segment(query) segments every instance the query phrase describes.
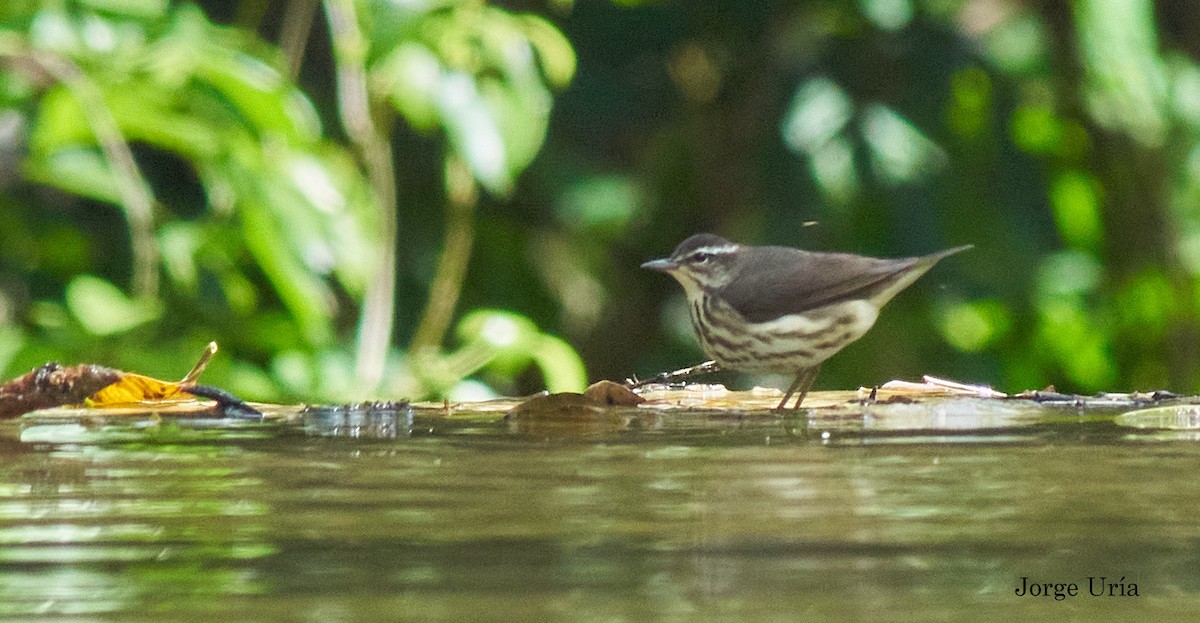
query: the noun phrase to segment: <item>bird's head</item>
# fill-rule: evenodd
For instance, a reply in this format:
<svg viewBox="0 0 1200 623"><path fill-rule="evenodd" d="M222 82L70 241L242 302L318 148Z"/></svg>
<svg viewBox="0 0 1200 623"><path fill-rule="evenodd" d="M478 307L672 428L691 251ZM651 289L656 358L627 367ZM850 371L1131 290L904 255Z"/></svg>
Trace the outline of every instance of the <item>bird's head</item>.
<svg viewBox="0 0 1200 623"><path fill-rule="evenodd" d="M640 267L669 274L677 280L684 288L689 300L699 297L705 291L711 292L726 285L733 275L740 245L711 234L697 234L688 238L678 245L669 257L646 262Z"/></svg>

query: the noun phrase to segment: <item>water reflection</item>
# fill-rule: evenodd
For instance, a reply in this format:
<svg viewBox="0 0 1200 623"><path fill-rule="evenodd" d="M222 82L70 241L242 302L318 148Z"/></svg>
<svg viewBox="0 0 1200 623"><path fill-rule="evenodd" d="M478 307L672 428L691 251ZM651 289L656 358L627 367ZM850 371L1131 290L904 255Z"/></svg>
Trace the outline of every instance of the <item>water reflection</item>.
<svg viewBox="0 0 1200 623"><path fill-rule="evenodd" d="M1173 477L1200 463L1200 445L1130 439L1111 417L997 415L944 413L931 420L902 409L827 418L787 418L695 412L657 413L645 423L563 437L516 429L501 417L457 419L405 408L311 410L296 425L209 427L183 424L40 428L0 436L0 620L44 614L98 620L422 620L615 620L980 619L1040 616L1172 618L1200 605L1200 481ZM1122 576L1139 585L1142 598L1067 602L1022 600L1011 593L1022 576L1084 583L1089 575Z"/></svg>
<svg viewBox="0 0 1200 623"><path fill-rule="evenodd" d="M159 444L141 428L100 430L64 425L30 426L21 443L0 443L0 620L36 614L72 617L141 612L171 599L260 593L252 561L274 554L276 547L265 539L260 519L271 511L250 493L263 483L238 464L239 450L210 437L202 444L198 438L158 431Z"/></svg>
<svg viewBox="0 0 1200 623"><path fill-rule="evenodd" d="M348 405L313 407L305 408L301 413L304 430L311 435L326 437L339 437L393 439L402 436L409 436L412 432L414 410L408 403L361 403Z"/></svg>

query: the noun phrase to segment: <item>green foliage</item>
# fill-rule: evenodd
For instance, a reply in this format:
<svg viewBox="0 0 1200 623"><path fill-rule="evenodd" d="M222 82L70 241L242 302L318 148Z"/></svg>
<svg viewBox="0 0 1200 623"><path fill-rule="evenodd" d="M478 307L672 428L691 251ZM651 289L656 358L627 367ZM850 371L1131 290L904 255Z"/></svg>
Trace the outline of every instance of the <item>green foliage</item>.
<svg viewBox="0 0 1200 623"><path fill-rule="evenodd" d="M257 365L276 371L272 387L255 374L246 389L255 397L278 398L286 394L318 399L363 392L350 381L321 384L313 374L300 384L288 363L299 357L310 370L325 371L349 358L345 331L377 270L393 270L379 264L381 245L396 243L379 237L379 199L354 149L323 126L317 104L288 75L283 54L248 28L218 25L198 6L160 1L81 0L10 5L0 16L1 103L28 131L21 165L26 181L68 193L48 206L26 187L10 188L6 220L24 223L31 243L46 249L57 212L75 213L75 228L106 203L124 212L130 252L114 239L90 242L117 261L90 254L82 262L98 275L15 267L8 253L0 267L21 279L39 279L41 293L23 308L0 289L0 324L30 345L18 353L5 353L5 370L14 371L47 356L71 360L109 356L105 341L117 337L125 352L113 363L139 369L148 363L135 349L177 350L214 337L234 353L239 376ZM394 104L415 128L441 128L449 151L463 155L481 184L503 195L541 147L551 104L550 88L569 81L574 62L570 46L549 22L470 2L402 8L397 3L361 0L361 15L402 28L375 29L370 51L373 95ZM395 66L414 51L435 68L432 98L421 104L414 73ZM126 295L121 256L129 253L134 277ZM410 384L415 398L435 388ZM213 379L238 389L239 378Z"/></svg>
<svg viewBox="0 0 1200 623"><path fill-rule="evenodd" d="M547 390L553 392L578 391L588 383L584 365L572 348L561 339L541 333L534 323L520 315L498 310L475 310L464 317L458 325L456 332L462 346L457 355L482 360L481 366L488 366L496 373L513 378L532 364L536 364L543 376Z"/></svg>
<svg viewBox="0 0 1200 623"><path fill-rule="evenodd" d="M102 279L88 275L80 275L73 278L66 286L65 297L67 308L85 331L94 336L102 337L124 333L142 324L156 320L161 317L162 309L156 300L132 300L114 285Z"/></svg>
<svg viewBox="0 0 1200 623"><path fill-rule="evenodd" d="M575 72L575 57L571 46L555 27L537 16L516 14L480 3L449 3L435 11L417 11L398 3L377 2L371 4L371 53L368 62L373 87L386 97L412 127L421 130L440 129L480 183L496 195L508 195L516 176L530 164L544 141L552 100L551 89L565 87Z"/></svg>

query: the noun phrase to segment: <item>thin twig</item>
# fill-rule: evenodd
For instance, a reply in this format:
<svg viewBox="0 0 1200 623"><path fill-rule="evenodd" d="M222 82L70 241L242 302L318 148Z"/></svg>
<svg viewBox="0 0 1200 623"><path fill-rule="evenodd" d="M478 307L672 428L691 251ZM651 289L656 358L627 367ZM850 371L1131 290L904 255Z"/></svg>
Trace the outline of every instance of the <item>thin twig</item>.
<svg viewBox="0 0 1200 623"><path fill-rule="evenodd" d="M448 211L444 245L430 290L428 301L409 348L413 352L433 351L440 347L450 323L462 289L473 244L474 232L474 213L478 198L477 186L467 165L461 158L449 154L446 159L445 178Z"/></svg>
<svg viewBox="0 0 1200 623"><path fill-rule="evenodd" d="M34 52L29 57L57 81L62 84L76 97L106 160L111 168L120 200L130 231L133 262L132 273L132 292L136 297L150 299L158 295L158 252L153 233L153 196L135 161L132 153L99 87L70 59L53 54Z"/></svg>
<svg viewBox="0 0 1200 623"><path fill-rule="evenodd" d="M1002 398L1007 397L1007 394L998 391L988 386L973 384L968 384L940 378L928 375L923 375L923 381L928 385L941 388L953 393L981 396L991 398Z"/></svg>
<svg viewBox="0 0 1200 623"><path fill-rule="evenodd" d="M385 135L376 125L371 113L365 65L368 44L358 24L354 0L328 0L324 3L336 62L337 90L341 120L351 140L357 148L365 165L376 201L379 216L380 254L373 278L369 284L363 301L356 348L356 374L365 391L370 392L379 385L392 337L396 290L396 246L398 223L395 187L394 165L390 145Z"/></svg>
<svg viewBox="0 0 1200 623"><path fill-rule="evenodd" d="M623 383L628 388L635 389L654 384L666 384L699 375L722 371L721 366L716 362L710 360L694 366L668 372L663 372L644 380L633 378L628 379Z"/></svg>
<svg viewBox="0 0 1200 623"><path fill-rule="evenodd" d="M303 59L317 8L319 4L318 0L291 0L285 13L279 37L279 44L288 65L288 76L293 82L297 78Z"/></svg>
<svg viewBox="0 0 1200 623"><path fill-rule="evenodd" d="M206 347L199 360L195 365L179 383L180 386L185 387L190 386L195 384L201 374L217 351L218 347L218 343L212 340Z"/></svg>

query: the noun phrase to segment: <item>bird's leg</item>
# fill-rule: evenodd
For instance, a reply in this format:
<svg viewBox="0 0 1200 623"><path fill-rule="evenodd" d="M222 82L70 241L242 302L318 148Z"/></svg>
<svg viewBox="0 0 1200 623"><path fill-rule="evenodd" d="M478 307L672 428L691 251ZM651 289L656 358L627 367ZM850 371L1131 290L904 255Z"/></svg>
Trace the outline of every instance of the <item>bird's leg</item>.
<svg viewBox="0 0 1200 623"><path fill-rule="evenodd" d="M692 376L720 371L721 369L720 365L711 360L697 365L673 371L660 373L648 379L644 380L628 379L625 384L632 389L640 388L646 385L660 383L669 383L676 380L687 378Z"/></svg>
<svg viewBox="0 0 1200 623"><path fill-rule="evenodd" d="M820 363L806 368L801 368L798 372L796 377L779 404L775 409L777 411L783 411L792 395L799 391L799 395L792 410L799 410L800 406L812 385L820 369Z"/></svg>

